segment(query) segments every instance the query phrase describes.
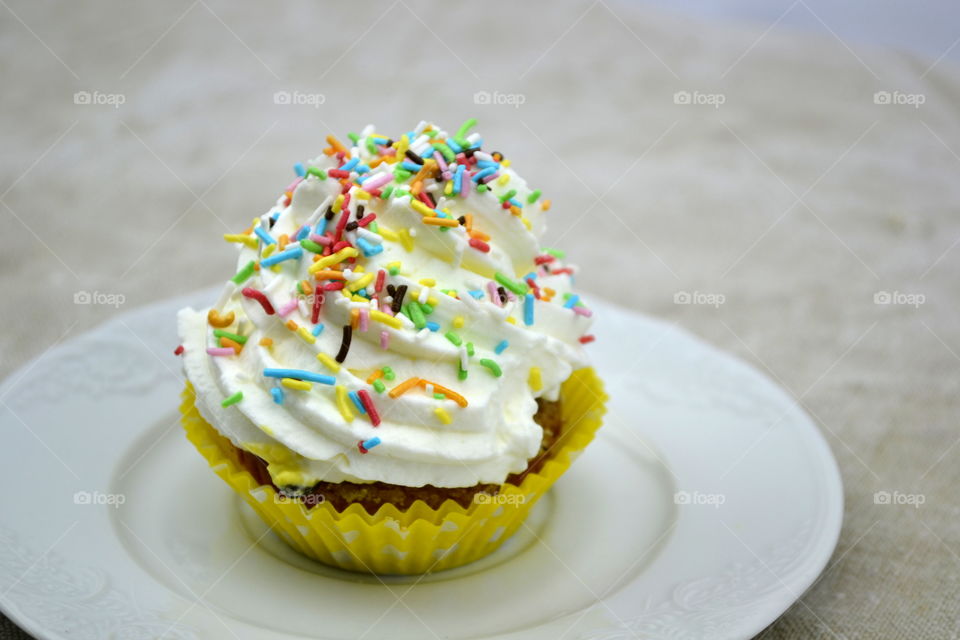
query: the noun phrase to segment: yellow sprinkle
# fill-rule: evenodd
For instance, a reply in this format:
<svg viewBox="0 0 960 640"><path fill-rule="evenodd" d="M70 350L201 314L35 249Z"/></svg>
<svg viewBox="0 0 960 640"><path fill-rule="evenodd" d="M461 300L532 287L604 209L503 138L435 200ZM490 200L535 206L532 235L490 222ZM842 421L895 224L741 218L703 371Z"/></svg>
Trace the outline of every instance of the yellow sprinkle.
<svg viewBox="0 0 960 640"><path fill-rule="evenodd" d="M440 407L434 408L434 413L443 424L447 425L451 423L452 419L448 412Z"/></svg>
<svg viewBox="0 0 960 640"><path fill-rule="evenodd" d="M273 345L273 341L272 339L267 337L264 337L260 339L259 344L262 346L269 347Z"/></svg>
<svg viewBox="0 0 960 640"><path fill-rule="evenodd" d="M340 370L340 364L335 360L327 354L321 352L316 355L317 360L319 361L331 371L335 373Z"/></svg>
<svg viewBox="0 0 960 640"><path fill-rule="evenodd" d="M388 269L389 268L395 268L399 270L401 267L401 262L399 261L394 261L387 264Z"/></svg>
<svg viewBox="0 0 960 640"><path fill-rule="evenodd" d="M446 182L446 184L444 188L444 195L451 195L453 190L453 181L451 180Z"/></svg>
<svg viewBox="0 0 960 640"><path fill-rule="evenodd" d="M369 200L371 195L367 192L362 190L359 190L355 192L354 196L359 199L362 200Z"/></svg>
<svg viewBox="0 0 960 640"><path fill-rule="evenodd" d="M310 344L314 344L316 342L316 338L304 327L300 327L297 331L298 335L305 341Z"/></svg>
<svg viewBox="0 0 960 640"><path fill-rule="evenodd" d="M312 388L312 384L306 381L298 380L290 378L282 378L281 383L284 386L289 388L301 390L308 391Z"/></svg>
<svg viewBox="0 0 960 640"><path fill-rule="evenodd" d="M500 176L497 181L498 185L505 185L510 179L510 175L505 173Z"/></svg>
<svg viewBox="0 0 960 640"><path fill-rule="evenodd" d="M423 278L418 281L421 285L429 287L432 287L436 285L436 283L435 279L431 278Z"/></svg>
<svg viewBox="0 0 960 640"><path fill-rule="evenodd" d="M223 234L223 239L229 242L239 242L251 248L256 249L258 245L258 240L252 236L241 234Z"/></svg>
<svg viewBox="0 0 960 640"><path fill-rule="evenodd" d="M435 307L439 305L439 301L436 297L432 296L428 296L427 300L427 304L428 304L433 307Z"/></svg>
<svg viewBox="0 0 960 640"><path fill-rule="evenodd" d="M531 224L529 220L525 217L522 217L521 220L522 222L528 230L531 230Z"/></svg>
<svg viewBox="0 0 960 640"><path fill-rule="evenodd" d="M414 248L414 242L407 229L403 228L398 232L399 238L401 244L407 252L412 252Z"/></svg>
<svg viewBox="0 0 960 640"><path fill-rule="evenodd" d="M281 271L281 266L280 264L276 264L269 267L272 272L276 273L280 273Z"/></svg>
<svg viewBox="0 0 960 640"><path fill-rule="evenodd" d="M409 146L410 141L407 135L403 135L397 143L396 145L397 151L396 156L398 159L403 158Z"/></svg>
<svg viewBox="0 0 960 640"><path fill-rule="evenodd" d="M354 418L354 414L350 407L350 400L349 400L346 388L342 385L336 385L336 400L337 406L341 414L347 422L352 422Z"/></svg>
<svg viewBox="0 0 960 640"><path fill-rule="evenodd" d="M343 194L340 194L335 200L333 204L332 208L334 212L340 212L344 198Z"/></svg>
<svg viewBox="0 0 960 640"><path fill-rule="evenodd" d="M531 367L529 373L528 381L530 386L533 391L540 391L542 388L542 381L541 372L538 367Z"/></svg>
<svg viewBox="0 0 960 640"><path fill-rule="evenodd" d="M453 318L452 323L455 329L456 328L462 328L464 325L464 319L463 317L458 315Z"/></svg>
<svg viewBox="0 0 960 640"><path fill-rule="evenodd" d="M411 199L411 207L416 211L422 215L426 217L435 217L435 211L419 200Z"/></svg>
<svg viewBox="0 0 960 640"><path fill-rule="evenodd" d="M356 273L361 273L365 272L365 268L363 264L358 264L353 267L353 272Z"/></svg>
<svg viewBox="0 0 960 640"><path fill-rule="evenodd" d="M270 256L274 251L278 245L273 244L269 244L263 251L261 257L266 258Z"/></svg>
<svg viewBox="0 0 960 640"><path fill-rule="evenodd" d="M347 289L355 292L363 289L373 282L375 275L372 273L368 273L347 286Z"/></svg>
<svg viewBox="0 0 960 640"><path fill-rule="evenodd" d="M381 225L378 228L379 234L386 240L395 242L399 240L397 233Z"/></svg>
<svg viewBox="0 0 960 640"><path fill-rule="evenodd" d="M500 163L503 168L508 168L511 166L512 160L508 159L505 159Z"/></svg>
<svg viewBox="0 0 960 640"><path fill-rule="evenodd" d="M355 295L350 296L350 299L355 302L369 303L368 299L358 294L353 294Z"/></svg>
<svg viewBox="0 0 960 640"><path fill-rule="evenodd" d="M312 264L307 270L312 274L343 261L351 257L355 257L359 254L358 250L352 247L346 247L329 256L323 257Z"/></svg>
<svg viewBox="0 0 960 640"><path fill-rule="evenodd" d="M379 310L370 310L370 317L371 319L394 328L399 329L402 327L402 323L397 317L391 316Z"/></svg>
<svg viewBox="0 0 960 640"><path fill-rule="evenodd" d="M507 322L511 324L516 324L516 319L511 316L508 316L506 319Z"/></svg>
<svg viewBox="0 0 960 640"><path fill-rule="evenodd" d="M457 220L450 218L444 218L429 216L425 216L420 220L425 224L450 228L459 226L459 222Z"/></svg>

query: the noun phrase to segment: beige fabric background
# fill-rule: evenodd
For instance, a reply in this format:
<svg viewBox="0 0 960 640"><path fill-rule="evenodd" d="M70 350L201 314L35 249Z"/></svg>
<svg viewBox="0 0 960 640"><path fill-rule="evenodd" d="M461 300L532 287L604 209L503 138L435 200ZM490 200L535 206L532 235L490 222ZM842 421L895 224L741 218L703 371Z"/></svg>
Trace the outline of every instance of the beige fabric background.
<svg viewBox="0 0 960 640"><path fill-rule="evenodd" d="M372 121L385 133L404 131L424 117L452 127L474 114L485 137L555 201L549 243L565 247L582 268L582 289L678 323L755 364L789 389L823 428L846 481L846 524L830 567L811 591L763 634L762 638L954 638L960 614L957 415L960 378L960 324L957 319L960 213L960 73L949 64L773 29L708 25L605 0L538 7L516 2L430 4L414 0L379 3L283 3L279 8L205 0L172 2L10 2L0 9L0 62L4 77L0 190L0 282L3 291L0 374L6 375L28 359L116 313L112 307L73 305L78 290L123 294L126 308L222 280L234 264L218 235L241 228L264 209L292 176L290 164L318 151L330 129L340 136ZM324 94L322 106L273 104L276 90ZM724 294L722 307L673 304L676 291ZM922 507L874 504L874 491L923 494ZM77 90L124 95L122 106L73 104ZM675 104L677 91L723 94L721 107ZM924 95L923 106L874 104L876 91ZM474 104L476 91L522 94L523 105ZM876 292L924 295L923 305L874 304ZM4 620L0 638L22 637Z"/></svg>

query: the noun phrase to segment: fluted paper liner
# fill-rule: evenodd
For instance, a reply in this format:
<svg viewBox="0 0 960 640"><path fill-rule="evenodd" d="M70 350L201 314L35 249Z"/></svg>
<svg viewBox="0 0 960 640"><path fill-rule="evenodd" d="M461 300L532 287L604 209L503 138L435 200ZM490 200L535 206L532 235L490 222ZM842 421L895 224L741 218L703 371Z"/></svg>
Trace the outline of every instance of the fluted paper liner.
<svg viewBox="0 0 960 640"><path fill-rule="evenodd" d="M449 499L436 509L419 500L404 512L387 503L371 516L357 503L340 512L326 501L307 509L301 502L283 497L270 485L260 485L239 461L234 446L202 418L195 406L195 393L189 382L182 394L182 423L189 439L221 478L246 500L252 509L290 545L308 557L343 569L383 574L415 574L452 568L474 561L494 551L517 530L533 505L567 469L579 453L590 443L601 424L606 397L602 382L591 367L577 370L563 385L561 391L562 428L560 437L538 472L528 473L519 486L507 483L487 502L476 501L466 508Z"/></svg>

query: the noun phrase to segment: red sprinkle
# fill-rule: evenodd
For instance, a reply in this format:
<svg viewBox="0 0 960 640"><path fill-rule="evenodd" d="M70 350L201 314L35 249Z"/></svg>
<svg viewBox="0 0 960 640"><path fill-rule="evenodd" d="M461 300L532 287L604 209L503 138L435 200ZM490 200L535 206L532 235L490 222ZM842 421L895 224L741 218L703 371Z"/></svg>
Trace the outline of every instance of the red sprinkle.
<svg viewBox="0 0 960 640"><path fill-rule="evenodd" d="M474 248L482 252L486 253L490 251L490 246L486 243L476 238L471 238L469 241L469 245Z"/></svg>
<svg viewBox="0 0 960 640"><path fill-rule="evenodd" d="M375 284L375 291L378 292L382 291L385 282L386 272L382 269L380 269L377 274Z"/></svg>
<svg viewBox="0 0 960 640"><path fill-rule="evenodd" d="M556 275L567 274L572 275L573 273L572 269L570 268L560 268L562 269L557 269L550 272L551 275Z"/></svg>
<svg viewBox="0 0 960 640"><path fill-rule="evenodd" d="M321 309L325 295L315 289L313 295L314 296L311 317L311 321L314 325L318 323Z"/></svg>
<svg viewBox="0 0 960 640"><path fill-rule="evenodd" d="M371 222L373 222L376 218L376 213L371 213L358 220L358 226L365 227Z"/></svg>
<svg viewBox="0 0 960 640"><path fill-rule="evenodd" d="M525 281L532 290L536 299L541 299L541 294L539 286L536 283L533 278L527 278Z"/></svg>
<svg viewBox="0 0 960 640"><path fill-rule="evenodd" d="M184 353L184 348L182 344L175 349L174 354L178 356Z"/></svg>
<svg viewBox="0 0 960 640"><path fill-rule="evenodd" d="M328 176L335 178L349 178L350 172L337 169L329 169L327 172Z"/></svg>
<svg viewBox="0 0 960 640"><path fill-rule="evenodd" d="M344 288L344 282L340 281L335 281L337 282L332 282L324 284L322 288L326 291L341 290Z"/></svg>
<svg viewBox="0 0 960 640"><path fill-rule="evenodd" d="M268 315L274 315L275 311L269 300L263 292L249 287L244 287L241 292L244 297L253 299L260 303L264 311Z"/></svg>
<svg viewBox="0 0 960 640"><path fill-rule="evenodd" d="M586 344L595 341L595 336L591 334L587 334L585 335L584 335L579 338L579 342L582 344Z"/></svg>
<svg viewBox="0 0 960 640"><path fill-rule="evenodd" d="M367 390L365 389L359 389L358 395L374 427L379 426L381 421L378 413Z"/></svg>
<svg viewBox="0 0 960 640"><path fill-rule="evenodd" d="M556 259L554 256L547 254L546 255L542 255L534 257L534 262L536 265L540 265L552 262Z"/></svg>
<svg viewBox="0 0 960 640"><path fill-rule="evenodd" d="M358 449L361 454L365 454L368 453L368 449L366 449L363 445L363 441L361 440L362 441L358 441Z"/></svg>

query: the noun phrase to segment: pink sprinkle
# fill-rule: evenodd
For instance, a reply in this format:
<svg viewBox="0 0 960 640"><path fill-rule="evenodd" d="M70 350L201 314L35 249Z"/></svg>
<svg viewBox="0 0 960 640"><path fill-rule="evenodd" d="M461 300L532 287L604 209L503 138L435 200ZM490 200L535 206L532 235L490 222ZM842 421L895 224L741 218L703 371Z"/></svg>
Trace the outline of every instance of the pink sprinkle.
<svg viewBox="0 0 960 640"><path fill-rule="evenodd" d="M361 332L367 332L369 325L369 311L366 307L359 308L359 327L358 327Z"/></svg>
<svg viewBox="0 0 960 640"><path fill-rule="evenodd" d="M318 244L325 246L329 246L332 242L331 238L325 235L319 235L312 232L309 236L310 240Z"/></svg>
<svg viewBox="0 0 960 640"><path fill-rule="evenodd" d="M494 281L489 281L487 285L488 293L492 302L494 302L498 306L502 306L496 284Z"/></svg>
<svg viewBox="0 0 960 640"><path fill-rule="evenodd" d="M468 178L467 174L463 174L461 182L461 188L460 195L465 198L469 193L471 188L472 180Z"/></svg>
<svg viewBox="0 0 960 640"><path fill-rule="evenodd" d="M235 350L231 347L208 347L206 350L207 353L212 356L228 356L235 355Z"/></svg>
<svg viewBox="0 0 960 640"><path fill-rule="evenodd" d="M380 344L381 348L385 350L389 349L389 345L390 335L386 330L382 330L380 336Z"/></svg>
<svg viewBox="0 0 960 640"><path fill-rule="evenodd" d="M278 310L278 315L284 317L290 314L293 310L297 308L298 304L298 299L294 298L282 306Z"/></svg>
<svg viewBox="0 0 960 640"><path fill-rule="evenodd" d="M287 191L291 191L291 192L303 181L303 177L298 177L284 190Z"/></svg>
<svg viewBox="0 0 960 640"><path fill-rule="evenodd" d="M592 317L592 311L585 307L579 306L575 306L571 309L577 314L587 317Z"/></svg>
<svg viewBox="0 0 960 640"><path fill-rule="evenodd" d="M393 175L389 173L385 173L375 176L365 181L362 185L363 189L368 192L373 189L376 189L384 185L393 180Z"/></svg>
<svg viewBox="0 0 960 640"><path fill-rule="evenodd" d="M441 172L445 173L448 171L448 167L443 157L439 151L434 151L434 158L437 162Z"/></svg>

